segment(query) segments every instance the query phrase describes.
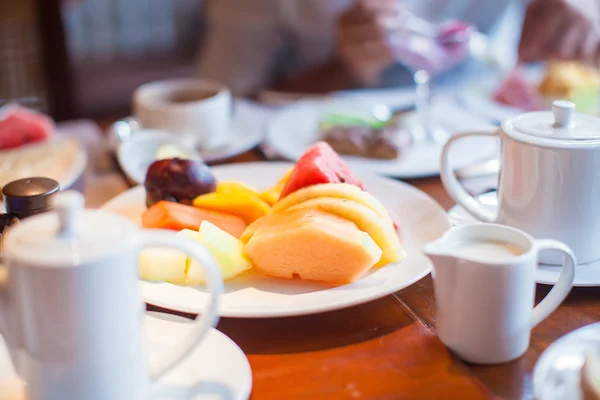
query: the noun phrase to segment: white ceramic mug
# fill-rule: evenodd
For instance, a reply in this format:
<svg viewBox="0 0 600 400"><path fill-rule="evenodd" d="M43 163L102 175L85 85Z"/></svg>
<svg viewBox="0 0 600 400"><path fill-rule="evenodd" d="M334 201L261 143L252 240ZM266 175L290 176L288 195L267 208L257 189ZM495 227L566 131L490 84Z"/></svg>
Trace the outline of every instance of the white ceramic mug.
<svg viewBox="0 0 600 400"><path fill-rule="evenodd" d="M144 128L163 130L177 135L186 140L188 145L205 149L217 147L225 143L228 139L231 127L232 101L230 90L225 86L216 82L198 79L171 79L142 85L133 94L133 105L135 116Z"/></svg>
<svg viewBox="0 0 600 400"><path fill-rule="evenodd" d="M524 355L529 345L530 331L560 305L572 287L576 258L568 247L554 240L536 240L527 234L516 229L494 224L473 224L453 228L440 239L425 246L425 252L433 261L433 277L436 306L436 331L442 342L461 358L469 362L485 364L496 364L510 361ZM548 249L559 251L566 257L557 283L542 301L534 308L535 278L539 252ZM465 255L460 251L465 243L482 241L501 242L516 246L522 250L522 254L496 260L490 256L482 258Z"/></svg>
<svg viewBox="0 0 600 400"><path fill-rule="evenodd" d="M536 237L546 237L561 241L572 249L581 263L587 263L600 259L600 247L598 239L600 232L600 214L598 210L600 199L600 119L592 116L575 114L575 104L565 101L554 101L553 112L532 112L504 121L500 129L494 132L480 132L459 134L451 138L443 149L441 164L441 177L446 189L453 199L474 217L483 222L494 222L519 228ZM466 192L457 180L452 162L449 158L449 150L457 141L474 136L490 136L501 138L501 171L498 186L498 212L491 211ZM559 265L563 258L555 252L548 252L541 255L541 262Z"/></svg>
<svg viewBox="0 0 600 400"><path fill-rule="evenodd" d="M217 322L218 295L222 292L222 281L218 267L208 251L198 243L167 231L142 231L132 222L120 216L97 210L83 210L83 197L77 192L63 192L55 196L55 211L32 217L11 229L6 233L4 278L0 283L0 329L6 340L18 374L25 381L29 400L54 400L77 399L95 400L118 399L147 399L153 388L152 382L177 365ZM205 270L208 284L209 300L188 338L177 346L155 371L150 371L147 363L142 325L145 306L138 293L138 253L144 247L167 247L183 251L196 259Z"/></svg>

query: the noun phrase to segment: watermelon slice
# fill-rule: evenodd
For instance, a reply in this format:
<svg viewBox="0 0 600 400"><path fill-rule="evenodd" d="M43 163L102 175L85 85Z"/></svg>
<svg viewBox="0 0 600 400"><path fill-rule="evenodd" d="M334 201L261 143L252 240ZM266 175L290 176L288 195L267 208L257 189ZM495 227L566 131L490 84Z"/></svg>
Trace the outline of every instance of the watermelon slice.
<svg viewBox="0 0 600 400"><path fill-rule="evenodd" d="M305 187L317 184L334 183L348 183L357 186L365 191L364 185L361 181L351 170L330 145L321 140L309 148L300 158L297 162L281 193L279 200L296 191ZM397 231L398 224L396 219L392 213L388 211Z"/></svg>
<svg viewBox="0 0 600 400"><path fill-rule="evenodd" d="M16 105L11 104L0 109L0 149L7 149L19 147L25 144L40 141L47 139L52 135L53 129L53 123L51 119L45 115L29 109Z"/></svg>
<svg viewBox="0 0 600 400"><path fill-rule="evenodd" d="M332 183L347 183L355 185L364 190L364 185L339 156L327 143L320 141L309 148L300 158L297 162L290 176L281 193L280 198L281 199L293 192L305 187L317 184Z"/></svg>

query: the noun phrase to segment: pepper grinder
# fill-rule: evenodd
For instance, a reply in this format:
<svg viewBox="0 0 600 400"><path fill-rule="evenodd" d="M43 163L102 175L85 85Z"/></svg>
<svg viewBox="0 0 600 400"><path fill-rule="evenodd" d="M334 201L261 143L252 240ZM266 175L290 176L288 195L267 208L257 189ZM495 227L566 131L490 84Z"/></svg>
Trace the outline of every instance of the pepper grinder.
<svg viewBox="0 0 600 400"><path fill-rule="evenodd" d="M0 214L0 253L2 252L3 236L5 229L11 225L16 223L20 220L30 216L51 210L51 199L60 189L57 181L49 178L33 177L18 180L11 182L3 187L2 192L4 198L6 209L6 214Z"/></svg>

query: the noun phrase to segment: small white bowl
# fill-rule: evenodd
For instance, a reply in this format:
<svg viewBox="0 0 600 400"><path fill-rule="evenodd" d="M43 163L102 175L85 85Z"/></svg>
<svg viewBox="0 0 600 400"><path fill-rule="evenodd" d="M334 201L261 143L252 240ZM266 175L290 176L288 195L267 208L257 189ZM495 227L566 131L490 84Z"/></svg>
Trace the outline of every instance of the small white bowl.
<svg viewBox="0 0 600 400"><path fill-rule="evenodd" d="M174 135L160 130L146 129L142 129L130 138L119 145L117 152L117 159L122 169L128 177L130 179L138 184L144 183L148 167L157 160L156 156L160 147L166 145L174 145L180 147L188 154L190 159L202 161L202 158L198 152L192 148L182 139Z"/></svg>

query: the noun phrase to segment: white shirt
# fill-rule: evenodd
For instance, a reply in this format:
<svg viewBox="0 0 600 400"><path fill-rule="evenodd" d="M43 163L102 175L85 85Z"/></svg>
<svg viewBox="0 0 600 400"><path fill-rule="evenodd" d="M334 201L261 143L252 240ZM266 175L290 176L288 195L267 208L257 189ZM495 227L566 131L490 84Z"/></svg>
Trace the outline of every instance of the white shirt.
<svg viewBox="0 0 600 400"><path fill-rule="evenodd" d="M333 59L335 48L335 29L337 20L341 14L353 4L355 0L215 0L207 4L206 14L208 25L207 36L200 53L199 76L220 81L230 86L234 95L242 96L257 92L279 79L303 73L326 63ZM511 47L513 53L521 21L518 16L522 13L522 2L517 0L401 0L418 15L434 22L452 19L459 19L473 24L481 31L489 33L507 43L503 47ZM396 82L383 82L383 84L402 84L396 78Z"/></svg>

